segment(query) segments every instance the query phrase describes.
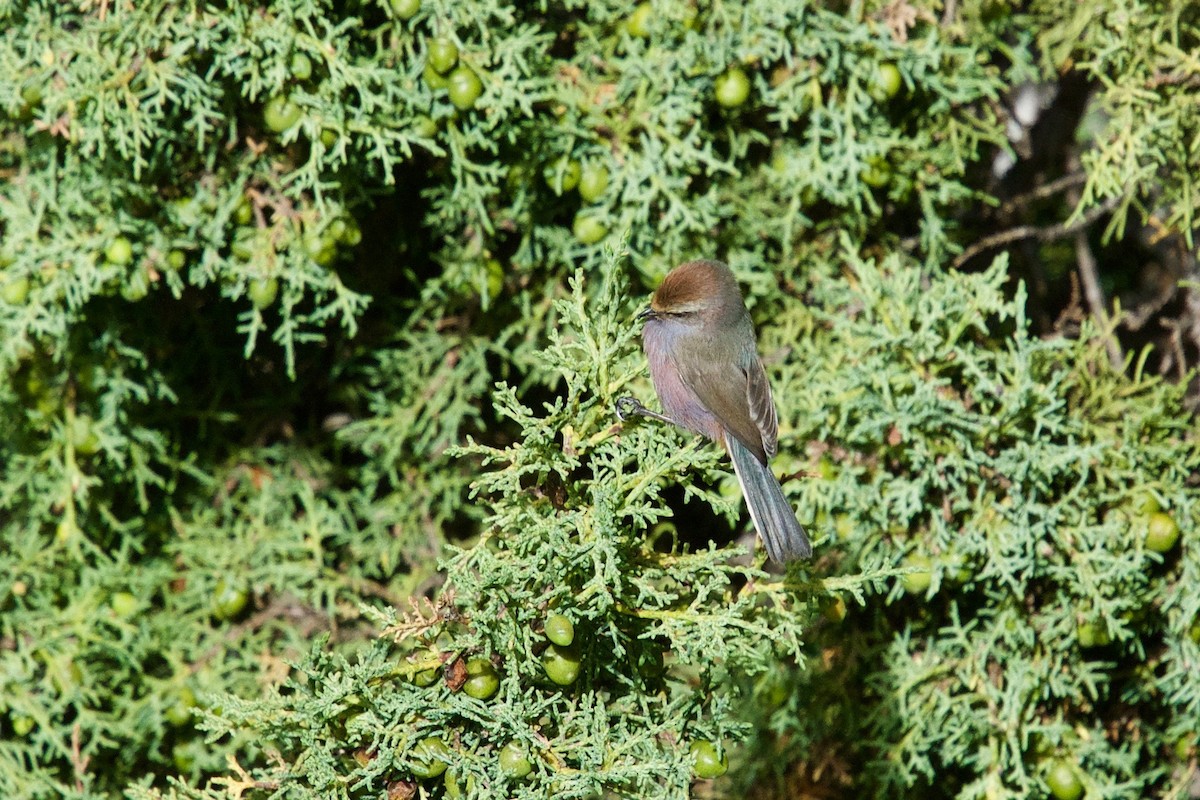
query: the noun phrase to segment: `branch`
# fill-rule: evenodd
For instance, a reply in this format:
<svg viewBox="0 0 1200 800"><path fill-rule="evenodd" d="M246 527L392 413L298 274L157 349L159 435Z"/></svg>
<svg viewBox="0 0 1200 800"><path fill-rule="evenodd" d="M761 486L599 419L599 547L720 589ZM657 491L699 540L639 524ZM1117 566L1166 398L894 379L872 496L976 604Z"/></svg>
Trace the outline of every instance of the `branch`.
<svg viewBox="0 0 1200 800"><path fill-rule="evenodd" d="M1043 242L1064 238L1084 229L1096 222L1099 218L1115 209L1124 197L1116 196L1091 209L1079 218L1076 222L1069 224L1062 223L1045 227L1025 225L996 233L983 238L962 252L952 263L951 267L956 270L981 253L1030 238Z"/></svg>
<svg viewBox="0 0 1200 800"><path fill-rule="evenodd" d="M1057 179L1041 185L1029 191L1013 197L1006 201L998 210L1001 215L1011 214L1015 210L1032 202L1050 197L1060 192L1086 183L1088 173L1079 171L1061 177Z"/></svg>
<svg viewBox="0 0 1200 800"><path fill-rule="evenodd" d="M1109 322L1103 290L1099 282L1096 259L1087 241L1086 233L1081 230L1075 233L1075 248L1080 276L1085 298L1101 332L1113 368L1118 371L1122 370L1124 360L1120 345Z"/></svg>

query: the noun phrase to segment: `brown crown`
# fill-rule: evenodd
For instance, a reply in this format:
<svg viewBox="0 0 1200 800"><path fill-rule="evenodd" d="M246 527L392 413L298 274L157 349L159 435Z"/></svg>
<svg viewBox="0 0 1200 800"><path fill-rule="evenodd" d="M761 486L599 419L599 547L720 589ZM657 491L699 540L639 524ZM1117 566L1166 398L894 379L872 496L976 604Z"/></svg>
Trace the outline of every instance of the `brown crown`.
<svg viewBox="0 0 1200 800"><path fill-rule="evenodd" d="M736 281L728 267L723 262L708 260L698 260L683 263L668 273L652 297L651 306L655 311L666 312L682 310L696 310L707 305L710 300L721 297L732 290L736 295L737 291Z"/></svg>

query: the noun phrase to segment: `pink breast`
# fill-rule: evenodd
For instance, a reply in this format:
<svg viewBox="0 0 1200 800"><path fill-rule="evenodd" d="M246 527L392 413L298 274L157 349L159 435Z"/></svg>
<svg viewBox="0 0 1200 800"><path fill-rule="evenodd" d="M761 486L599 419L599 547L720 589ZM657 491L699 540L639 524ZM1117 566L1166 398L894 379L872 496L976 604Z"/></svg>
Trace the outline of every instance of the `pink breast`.
<svg viewBox="0 0 1200 800"><path fill-rule="evenodd" d="M682 426L717 441L723 442L723 436L717 420L701 402L692 389L681 380L670 350L670 337L677 332L669 330L661 321L652 320L647 322L643 332L643 342L653 384L663 408L663 413Z"/></svg>

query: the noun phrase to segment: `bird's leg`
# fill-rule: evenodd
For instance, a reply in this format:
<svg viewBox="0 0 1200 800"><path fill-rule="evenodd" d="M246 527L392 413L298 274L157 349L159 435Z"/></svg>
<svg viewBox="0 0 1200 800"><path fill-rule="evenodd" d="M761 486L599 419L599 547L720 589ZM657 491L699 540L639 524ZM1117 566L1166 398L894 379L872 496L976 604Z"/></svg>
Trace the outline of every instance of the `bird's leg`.
<svg viewBox="0 0 1200 800"><path fill-rule="evenodd" d="M634 397L628 396L617 399L615 413L622 422L626 421L628 417L637 416L644 417L680 427L678 423L666 416L650 410Z"/></svg>

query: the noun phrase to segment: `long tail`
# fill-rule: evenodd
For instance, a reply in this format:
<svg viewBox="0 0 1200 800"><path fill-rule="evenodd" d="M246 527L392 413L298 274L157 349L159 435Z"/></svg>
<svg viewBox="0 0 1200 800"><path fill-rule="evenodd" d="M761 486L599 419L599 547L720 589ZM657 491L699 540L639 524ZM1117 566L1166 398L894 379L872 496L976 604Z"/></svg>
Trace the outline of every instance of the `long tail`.
<svg viewBox="0 0 1200 800"><path fill-rule="evenodd" d="M771 560L780 563L798 558L809 558L812 552L811 544L773 473L733 436L726 436L726 442L738 480L755 526L764 543Z"/></svg>

